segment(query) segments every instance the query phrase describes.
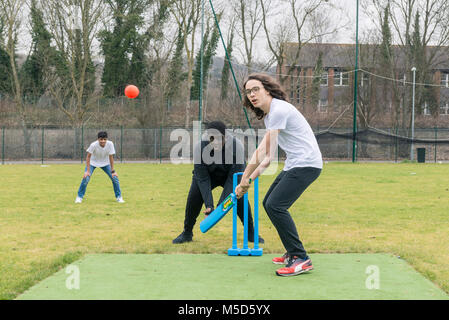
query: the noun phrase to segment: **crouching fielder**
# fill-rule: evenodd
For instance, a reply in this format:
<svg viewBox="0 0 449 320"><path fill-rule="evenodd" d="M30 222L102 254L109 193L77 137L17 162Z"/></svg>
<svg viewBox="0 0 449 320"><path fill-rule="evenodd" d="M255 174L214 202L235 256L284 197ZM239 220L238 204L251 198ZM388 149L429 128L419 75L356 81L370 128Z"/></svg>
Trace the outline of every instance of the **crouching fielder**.
<svg viewBox="0 0 449 320"><path fill-rule="evenodd" d="M102 131L98 133L98 137L97 141L93 142L86 151L87 151L86 164L85 170L82 181L79 188L75 203L81 203L85 194L88 183L92 174L97 167L99 167L108 175L112 182L117 203L124 203L121 192L118 176L114 169L114 162L113 155L115 154L115 150L113 142L108 140L107 132Z"/></svg>
<svg viewBox="0 0 449 320"><path fill-rule="evenodd" d="M312 129L301 113L292 105L286 101L286 94L275 80L266 74L251 74L244 84L243 89L245 93L244 106L254 112L259 120L263 119L267 131L262 141L252 156L250 161L245 170L240 183L235 190L237 198L241 198L248 190L252 182L269 166L278 145L286 154L285 166L270 187L263 201L263 205L270 219L275 227L286 250L285 255L273 259L274 264L286 264L286 266L277 270L276 274L280 276L290 276L299 274L313 269L312 262L299 238L296 226L288 210L312 182L316 180L321 172L323 164L320 150Z"/></svg>

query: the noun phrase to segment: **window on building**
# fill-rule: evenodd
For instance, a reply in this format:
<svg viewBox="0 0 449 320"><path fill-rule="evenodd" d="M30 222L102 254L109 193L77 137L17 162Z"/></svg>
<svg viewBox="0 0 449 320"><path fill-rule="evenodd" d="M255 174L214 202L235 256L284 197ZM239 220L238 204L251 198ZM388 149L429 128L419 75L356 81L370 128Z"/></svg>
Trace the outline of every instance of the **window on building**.
<svg viewBox="0 0 449 320"><path fill-rule="evenodd" d="M321 78L320 85L323 86L328 86L328 71L326 70L324 70L321 76Z"/></svg>
<svg viewBox="0 0 449 320"><path fill-rule="evenodd" d="M369 75L365 73L362 73L361 76L361 87L367 87L369 84Z"/></svg>
<svg viewBox="0 0 449 320"><path fill-rule="evenodd" d="M406 85L406 74L404 73L405 74L400 74L398 78L399 81L400 79L399 85L404 86Z"/></svg>
<svg viewBox="0 0 449 320"><path fill-rule="evenodd" d="M349 84L349 73L345 72L342 70L336 69L334 72L334 86L348 86Z"/></svg>
<svg viewBox="0 0 449 320"><path fill-rule="evenodd" d="M291 76L290 79L290 101L293 102L294 100L295 89L296 79L295 77Z"/></svg>
<svg viewBox="0 0 449 320"><path fill-rule="evenodd" d="M428 104L429 103L425 102L423 108L423 115L431 115L430 109Z"/></svg>
<svg viewBox="0 0 449 320"><path fill-rule="evenodd" d="M301 88L300 81L299 77L297 82L296 89L296 101L298 104L302 101L300 101L301 93Z"/></svg>
<svg viewBox="0 0 449 320"><path fill-rule="evenodd" d="M326 99L320 99L318 103L318 112L325 113L328 111L328 100Z"/></svg>
<svg viewBox="0 0 449 320"><path fill-rule="evenodd" d="M440 106L440 115L449 115L449 103L447 102L442 102Z"/></svg>
<svg viewBox="0 0 449 320"><path fill-rule="evenodd" d="M449 72L442 72L441 77L441 85L442 85L447 88L449 88Z"/></svg>

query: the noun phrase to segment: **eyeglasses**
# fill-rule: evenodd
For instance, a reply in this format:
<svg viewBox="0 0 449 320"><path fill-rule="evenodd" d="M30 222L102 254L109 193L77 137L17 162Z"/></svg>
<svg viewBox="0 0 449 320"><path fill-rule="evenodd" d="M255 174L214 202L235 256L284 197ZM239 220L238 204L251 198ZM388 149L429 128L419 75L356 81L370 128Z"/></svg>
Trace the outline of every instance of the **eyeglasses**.
<svg viewBox="0 0 449 320"><path fill-rule="evenodd" d="M256 86L250 89L246 89L245 91L245 94L248 96L252 93L256 94L258 91L259 93L260 87Z"/></svg>

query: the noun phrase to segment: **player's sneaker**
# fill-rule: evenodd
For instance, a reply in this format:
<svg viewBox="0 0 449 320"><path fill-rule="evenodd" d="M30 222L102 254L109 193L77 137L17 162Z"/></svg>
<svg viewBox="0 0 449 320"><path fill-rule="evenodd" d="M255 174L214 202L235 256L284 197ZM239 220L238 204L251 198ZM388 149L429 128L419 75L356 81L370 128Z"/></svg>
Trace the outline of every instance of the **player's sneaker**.
<svg viewBox="0 0 449 320"><path fill-rule="evenodd" d="M183 231L179 236L172 241L173 244L180 244L186 242L191 242L193 237L193 233L190 232L190 233Z"/></svg>
<svg viewBox="0 0 449 320"><path fill-rule="evenodd" d="M125 202L122 197L119 197L115 200L119 203L125 203Z"/></svg>
<svg viewBox="0 0 449 320"><path fill-rule="evenodd" d="M286 253L281 257L276 257L272 259L272 262L275 264L284 264L284 265L288 263L289 254L287 253Z"/></svg>
<svg viewBox="0 0 449 320"><path fill-rule="evenodd" d="M76 203L81 203L83 199L77 196L75 202Z"/></svg>
<svg viewBox="0 0 449 320"><path fill-rule="evenodd" d="M307 256L304 260L296 256L291 256L293 257L290 257L286 266L277 270L276 273L279 276L292 276L300 274L314 269L310 258L308 257Z"/></svg>

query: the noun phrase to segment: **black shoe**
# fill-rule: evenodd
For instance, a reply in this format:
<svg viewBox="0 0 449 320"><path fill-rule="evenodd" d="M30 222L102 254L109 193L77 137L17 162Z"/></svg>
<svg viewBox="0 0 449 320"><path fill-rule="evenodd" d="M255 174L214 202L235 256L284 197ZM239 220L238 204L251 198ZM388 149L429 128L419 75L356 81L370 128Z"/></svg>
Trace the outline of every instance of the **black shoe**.
<svg viewBox="0 0 449 320"><path fill-rule="evenodd" d="M178 244L186 242L191 242L193 237L193 233L187 233L184 231L176 238L171 242L174 244Z"/></svg>
<svg viewBox="0 0 449 320"><path fill-rule="evenodd" d="M248 241L250 242L254 242L254 234L249 234L248 237ZM264 240L259 234L259 242L260 244L264 244Z"/></svg>

